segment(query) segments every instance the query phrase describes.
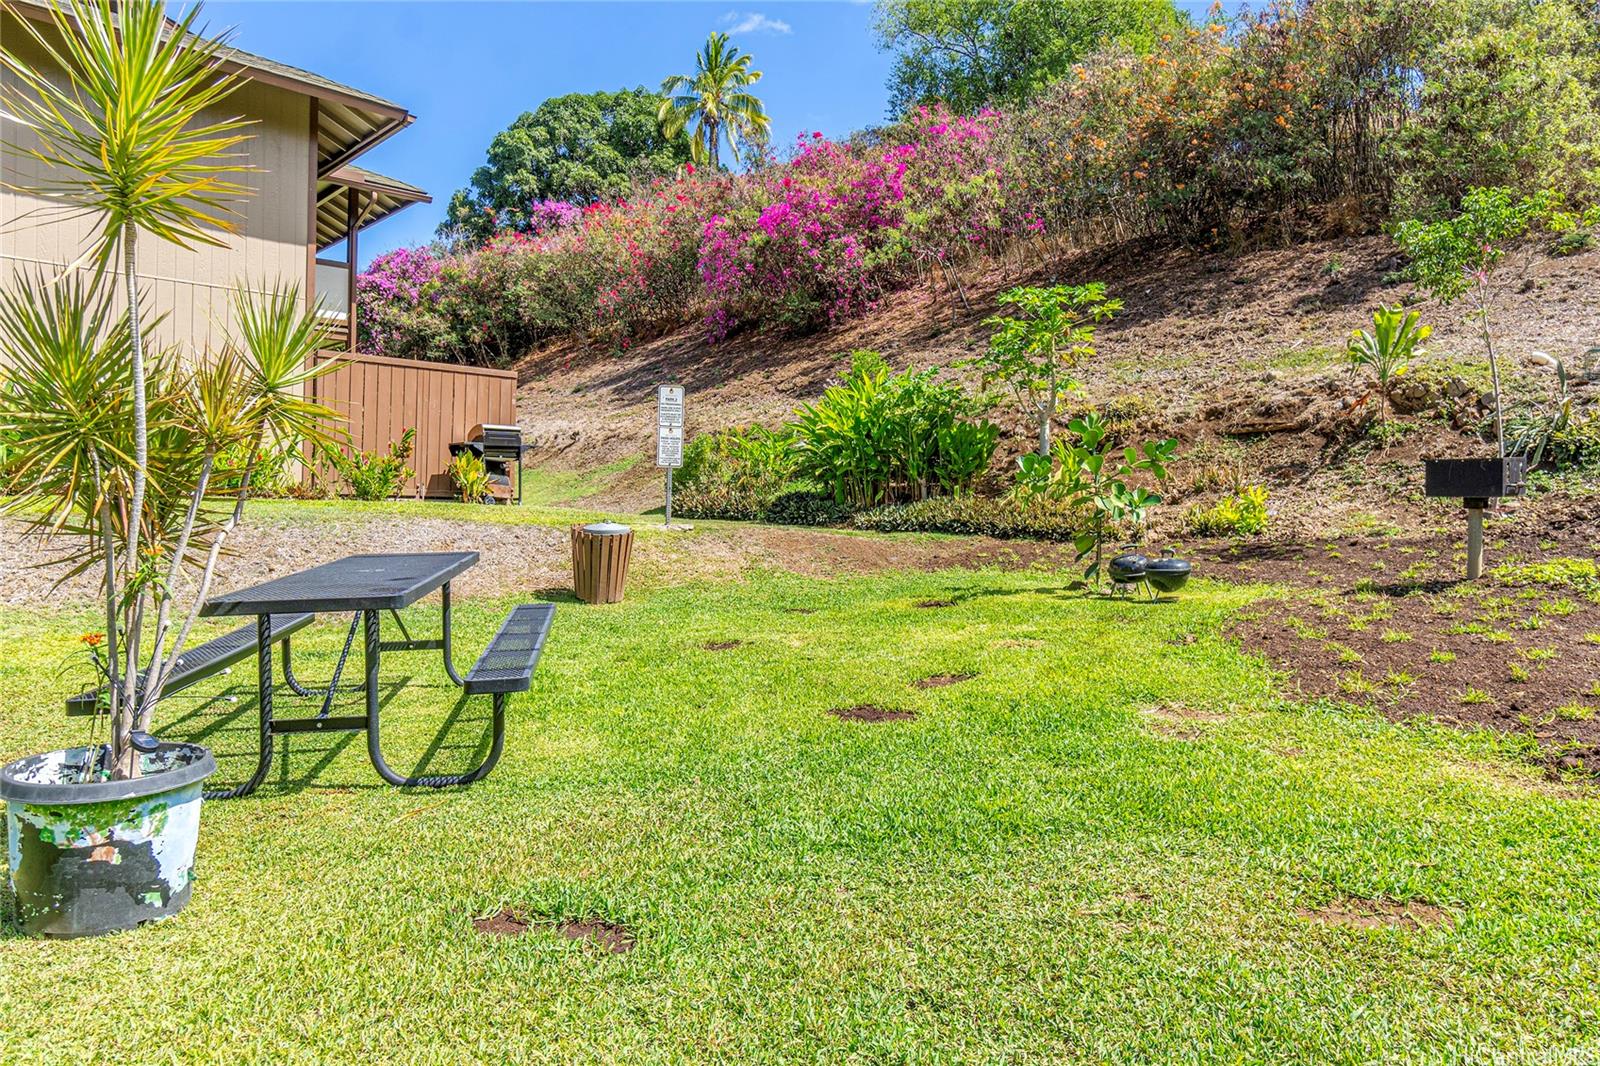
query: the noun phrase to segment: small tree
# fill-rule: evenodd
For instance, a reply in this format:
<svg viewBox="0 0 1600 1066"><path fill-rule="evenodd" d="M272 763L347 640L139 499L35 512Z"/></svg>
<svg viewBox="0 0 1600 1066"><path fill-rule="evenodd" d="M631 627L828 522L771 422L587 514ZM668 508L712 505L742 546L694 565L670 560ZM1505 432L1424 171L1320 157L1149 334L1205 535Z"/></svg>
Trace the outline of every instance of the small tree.
<svg viewBox="0 0 1600 1066"><path fill-rule="evenodd" d="M100 226L89 249L56 280L37 279L0 305L0 351L13 368L0 419L18 438L14 502L47 534L73 533L84 537L72 573L103 566L112 774L137 774L130 734L145 724L203 600L224 541L238 522L259 448L296 434L314 434L332 412L302 398L306 350L322 343L317 323L296 289L279 290L260 303L240 298L244 346L190 365L175 350L149 351L136 252L140 232L180 246L224 245L234 200L248 191L232 177L250 168L238 153L245 119L211 117L240 84L224 40L195 34L198 5L171 23L160 0L71 0L53 5L48 29L18 17L29 42L46 54L63 76L46 76L11 48L0 48L0 68L9 74L0 101L28 139L8 148L40 162L42 178L24 190L62 209L98 217ZM211 515L205 503L219 457L243 451L231 515ZM180 626L174 607L183 568L203 559L192 605ZM119 258L126 299L118 315L105 287ZM75 269L91 260L96 268L87 283Z"/></svg>
<svg viewBox="0 0 1600 1066"><path fill-rule="evenodd" d="M1177 442L1169 438L1116 449L1109 440L1109 427L1101 416L1091 413L1069 422L1068 429L1074 439L1057 441L1050 456L1031 454L1018 457L1017 492L1024 500L1041 497L1059 501L1082 513L1088 525L1073 537L1078 561L1093 556L1084 574L1086 580L1095 584L1101 575L1105 545L1128 530L1141 532L1149 509L1161 502L1162 496L1132 482L1142 475L1160 486L1169 476L1167 468L1176 452Z"/></svg>
<svg viewBox="0 0 1600 1066"><path fill-rule="evenodd" d="M1445 305L1470 295L1488 359L1494 393L1494 415L1498 454L1503 459L1506 454L1503 394L1491 323L1494 269L1504 256L1507 243L1525 234L1536 219L1547 214L1554 205L1549 194L1518 198L1509 187L1472 188L1463 199L1459 215L1429 224L1415 219L1401 223L1395 233L1395 239L1412 259L1412 268L1418 282Z"/></svg>
<svg viewBox="0 0 1600 1066"><path fill-rule="evenodd" d="M1017 316L993 316L984 322L996 330L986 353L972 361L980 370L986 384L999 380L1009 387L1039 430L1038 456L1047 457L1051 454L1051 423L1064 396L1080 387L1073 373L1083 360L1095 353L1093 343L1097 324L1108 320L1123 307L1121 300L1107 299L1103 282L1074 286L1018 287L1001 294L999 301L1018 310Z"/></svg>
<svg viewBox="0 0 1600 1066"><path fill-rule="evenodd" d="M1352 332L1347 349L1347 357L1353 369L1370 368L1375 378L1380 402L1379 411L1380 426L1385 426L1390 402L1390 391L1394 380L1408 372L1411 359L1422 353L1421 344L1432 333L1432 327L1420 323L1420 312L1396 308L1381 307L1373 313L1374 327L1372 331L1358 330Z"/></svg>

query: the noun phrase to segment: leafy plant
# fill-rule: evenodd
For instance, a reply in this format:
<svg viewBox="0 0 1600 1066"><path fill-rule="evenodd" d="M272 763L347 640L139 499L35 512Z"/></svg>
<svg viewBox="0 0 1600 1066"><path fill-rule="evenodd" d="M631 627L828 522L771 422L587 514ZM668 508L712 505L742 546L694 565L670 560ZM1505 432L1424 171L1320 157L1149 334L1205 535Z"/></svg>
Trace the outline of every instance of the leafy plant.
<svg viewBox="0 0 1600 1066"><path fill-rule="evenodd" d="M818 491L813 487L787 491L776 497L766 508L761 516L764 521L780 524L806 526L828 526L839 525L849 521L854 513L848 505L839 503L831 494Z"/></svg>
<svg viewBox="0 0 1600 1066"><path fill-rule="evenodd" d="M974 481L989 469L998 443L999 427L987 420L979 422L954 422L936 429L936 458L933 465L933 474L942 488L951 496L963 496L969 491Z"/></svg>
<svg viewBox="0 0 1600 1066"><path fill-rule="evenodd" d="M984 322L995 329L987 352L973 361L987 382L999 381L1011 389L1026 412L1038 427L1040 457L1051 455L1051 423L1065 395L1079 387L1072 375L1078 365L1095 351L1093 341L1097 324L1108 320L1123 306L1120 300L1107 299L1103 282L1081 285L1040 288L1018 287L1001 294L998 301L1017 309L1016 316L993 316Z"/></svg>
<svg viewBox="0 0 1600 1066"><path fill-rule="evenodd" d="M1083 510L1063 501L1041 499L1026 501L1017 498L964 495L959 497L937 497L900 504L885 505L855 513L851 521L856 528L880 532L926 532L1070 542L1092 522L1092 517Z"/></svg>
<svg viewBox="0 0 1600 1066"><path fill-rule="evenodd" d="M876 352L854 352L852 370L843 383L827 389L819 402L801 406L792 425L798 472L830 488L836 500L860 509L902 497L926 498L938 484L953 492L964 491L991 460L999 429L987 421L967 422L961 420L973 407L958 383L939 379L937 368L891 373Z"/></svg>
<svg viewBox="0 0 1600 1066"><path fill-rule="evenodd" d="M1556 386L1549 401L1539 407L1513 415L1508 427L1509 440L1507 454L1526 456L1529 468L1538 468L1548 455L1556 466L1577 465L1582 462L1588 449L1582 443L1585 436L1586 423L1593 420L1576 414L1564 362L1543 353L1533 353L1535 362L1554 371Z"/></svg>
<svg viewBox="0 0 1600 1066"><path fill-rule="evenodd" d="M1374 330L1356 330L1351 334L1346 355L1353 370L1369 368L1373 373L1380 402L1380 426L1386 426L1390 399L1390 390L1394 380L1408 372L1411 360L1422 353L1421 345L1432 332L1432 327L1420 323L1420 312L1397 307L1379 307L1373 314Z"/></svg>
<svg viewBox="0 0 1600 1066"><path fill-rule="evenodd" d="M483 459L469 451L462 451L455 455L447 468L447 472L463 502L474 503L483 502L490 497L490 481Z"/></svg>
<svg viewBox="0 0 1600 1066"><path fill-rule="evenodd" d="M1223 497L1210 507L1195 505L1185 514L1184 528L1187 533L1200 536L1218 536L1236 538L1255 536L1266 531L1270 523L1271 514L1268 505L1269 494L1264 486L1254 485L1244 487Z"/></svg>
<svg viewBox="0 0 1600 1066"><path fill-rule="evenodd" d="M1162 497L1134 481L1142 475L1160 486L1169 478L1168 465L1176 454L1177 442L1171 439L1149 441L1119 449L1108 439L1106 422L1098 414L1089 414L1070 421L1068 429L1074 438L1057 441L1050 457L1031 454L1018 457L1017 494L1023 500L1046 498L1089 514L1088 525L1073 536L1078 562L1093 556L1084 573L1086 581L1097 583L1101 575L1105 544L1142 531L1149 508L1161 503Z"/></svg>
<svg viewBox="0 0 1600 1066"><path fill-rule="evenodd" d="M406 464L412 454L416 430L409 427L398 440L392 442L386 452L362 451L350 454L337 447L328 446L323 449L324 459L346 483L357 500L376 501L388 499L396 495L405 481L415 476L415 471Z"/></svg>
<svg viewBox="0 0 1600 1066"><path fill-rule="evenodd" d="M26 17L10 20L62 76L46 76L12 47L0 47L0 105L29 136L17 150L39 163L37 182L25 190L57 206L96 218L98 228L83 258L96 266L89 287L67 277L25 286L26 298L8 293L0 317L13 383L0 418L18 433L17 496L48 534L72 533L83 541L73 572L103 565L111 733L108 772L123 777L138 772L129 737L147 718L206 594L222 544L241 517L250 484L248 461L227 519L206 515L204 504L219 452L248 442L248 455L292 426L320 436L327 411L303 399L305 352L263 346L319 334L311 315L296 313L273 338L245 336L244 348L188 368L166 350L147 357L146 308L138 286L138 238L141 232L182 247L222 244L233 224L231 204L249 190L234 177L250 168L236 149L246 138L241 117L216 117L243 80L231 68L226 40L197 34L198 4L170 21L160 0L72 0L50 5L47 28ZM175 636L173 611L181 569L203 557L193 603ZM104 286L119 255L123 290L121 322L113 322ZM263 306L261 320L274 317L287 305Z"/></svg>
<svg viewBox="0 0 1600 1066"><path fill-rule="evenodd" d="M1470 295L1489 364L1494 395L1494 422L1499 456L1507 455L1503 393L1491 322L1494 270L1504 256L1507 242L1525 234L1536 219L1549 213L1554 204L1548 193L1521 198L1509 187L1472 188L1462 201L1459 215L1430 223L1410 219L1397 226L1394 237L1411 258L1414 275L1423 287L1446 305Z"/></svg>

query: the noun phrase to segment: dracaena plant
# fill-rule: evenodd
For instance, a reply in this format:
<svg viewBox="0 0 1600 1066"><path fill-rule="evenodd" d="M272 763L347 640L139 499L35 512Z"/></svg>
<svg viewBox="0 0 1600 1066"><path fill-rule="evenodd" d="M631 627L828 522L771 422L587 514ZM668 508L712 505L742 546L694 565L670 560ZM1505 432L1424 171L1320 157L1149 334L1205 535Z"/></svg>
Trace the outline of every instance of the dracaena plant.
<svg viewBox="0 0 1600 1066"><path fill-rule="evenodd" d="M0 295L0 358L13 368L0 401L0 426L15 436L9 507L59 549L64 579L96 569L101 574L106 626L104 656L96 656L106 673L113 773L131 773L130 733L148 728L152 709L189 636L227 541L242 519L255 456L291 440L327 441L333 412L302 396L308 381L331 364L307 371L308 356L324 341L294 286L236 297L242 341L204 357L186 358L173 348L152 351L143 380L145 445L139 458L135 447L133 343L115 298L91 276L74 273L52 284L38 278ZM237 470L226 463L229 454L246 457ZM146 486L134 508L135 477ZM129 545L136 546L132 565L126 564Z"/></svg>
<svg viewBox="0 0 1600 1066"><path fill-rule="evenodd" d="M1422 354L1421 344L1431 335L1432 327L1421 323L1420 312L1397 307L1379 307L1373 314L1374 328L1370 331L1362 329L1352 332L1347 347L1347 358L1353 370L1369 369L1375 379L1379 403L1379 425L1386 425L1393 381L1408 372L1412 359Z"/></svg>
<svg viewBox="0 0 1600 1066"><path fill-rule="evenodd" d="M161 551L187 549L185 536L163 542L160 536L198 526L198 505L184 507L182 486L199 471L169 465L158 438L216 431L217 410L203 411L195 405L236 402L227 368L218 368L208 383L193 377L166 353L147 354L137 255L141 234L182 247L223 244L234 223L234 203L249 190L236 177L251 168L237 149L247 138L243 117L215 117L243 81L231 66L227 41L196 32L199 5L169 22L162 0L54 0L43 25L17 14L18 40L45 56L58 75L37 68L9 43L0 47L0 98L18 138L6 150L36 160L41 176L20 190L43 201L44 208L94 217L97 229L83 253L62 275L91 262L97 287L119 268L125 301L115 344L126 351L126 378L115 378L98 404L112 430L95 445L34 456L33 487L53 481L60 462L82 464L71 472L80 493L51 508L63 524L70 514L100 534L90 540L103 548L114 541L121 559L106 559L107 602L120 610L125 639L121 660L111 646L112 757L118 773L134 772L128 738L145 697L138 684L142 630L150 595L183 559L181 550L163 565ZM8 341L38 347L34 327L83 325L96 316L108 336L112 331L103 295L75 285L46 300L48 316L8 315ZM80 331L41 349L46 359L65 355L66 347L99 344L99 338ZM169 412L182 408L197 421L186 423ZM18 417L39 417L44 411L19 407ZM84 510L83 487L97 485Z"/></svg>
<svg viewBox="0 0 1600 1066"><path fill-rule="evenodd" d="M1109 427L1103 418L1091 412L1068 423L1070 437L1056 441L1048 458L1035 453L1018 457L1017 493L1025 501L1038 498L1057 500L1083 515L1084 527L1073 537L1079 563L1088 558L1084 578L1093 585L1101 579L1105 544L1122 539L1127 532L1142 533L1150 509L1162 501L1160 494L1137 482L1145 479L1159 487L1169 476L1167 468L1176 452L1177 442L1171 438L1118 448L1110 438Z"/></svg>

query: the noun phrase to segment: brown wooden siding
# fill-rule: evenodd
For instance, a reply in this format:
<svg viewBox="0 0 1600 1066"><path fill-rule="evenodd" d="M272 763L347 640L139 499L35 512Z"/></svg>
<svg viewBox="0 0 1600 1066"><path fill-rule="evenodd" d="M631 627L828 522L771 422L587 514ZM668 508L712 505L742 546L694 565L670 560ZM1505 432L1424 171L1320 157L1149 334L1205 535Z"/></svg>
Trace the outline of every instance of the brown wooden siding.
<svg viewBox="0 0 1600 1066"><path fill-rule="evenodd" d="M419 474L401 490L408 495L422 494L441 497L456 495L446 472L450 460L449 443L467 440L467 433L478 424L515 424L515 372L329 351L317 354L315 364L337 363L337 368L313 380L312 397L336 411L344 421L339 425L349 433L349 448L361 451L384 451L409 428L416 428L416 437L410 466Z"/></svg>

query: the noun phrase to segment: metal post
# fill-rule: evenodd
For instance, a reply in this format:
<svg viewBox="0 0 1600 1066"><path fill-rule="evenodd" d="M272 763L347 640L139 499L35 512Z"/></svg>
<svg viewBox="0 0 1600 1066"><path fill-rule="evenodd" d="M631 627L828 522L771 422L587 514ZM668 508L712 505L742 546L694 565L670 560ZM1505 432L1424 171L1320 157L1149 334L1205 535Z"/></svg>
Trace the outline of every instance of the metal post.
<svg viewBox="0 0 1600 1066"><path fill-rule="evenodd" d="M1467 520L1468 526L1466 548L1467 558L1466 562L1467 580L1476 580L1480 577L1482 568L1483 540L1484 501L1470 499L1467 503Z"/></svg>
<svg viewBox="0 0 1600 1066"><path fill-rule="evenodd" d="M670 528L671 522L673 486L673 467L666 467L666 489L664 519L664 525Z"/></svg>

